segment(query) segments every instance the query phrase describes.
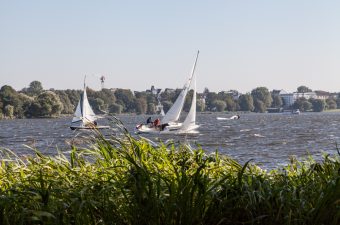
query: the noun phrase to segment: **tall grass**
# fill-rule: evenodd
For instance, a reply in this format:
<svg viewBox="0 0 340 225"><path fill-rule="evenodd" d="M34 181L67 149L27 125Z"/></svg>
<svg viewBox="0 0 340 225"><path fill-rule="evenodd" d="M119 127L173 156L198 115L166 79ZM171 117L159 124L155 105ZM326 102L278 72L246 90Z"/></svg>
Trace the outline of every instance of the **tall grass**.
<svg viewBox="0 0 340 225"><path fill-rule="evenodd" d="M54 157L45 155L34 149L33 155L23 159L8 150L2 150L0 173L0 224L186 224L318 224L340 224L340 162L338 156L325 156L322 162L316 162L311 158L304 162L299 162L295 159L286 167L268 172L249 162L242 165L230 158L216 153L208 155L200 148L193 150L188 145L164 144L153 146L147 140L134 138L119 124L122 135L114 136L108 139L97 133L93 143L87 148L77 148L73 146L70 155L60 153Z"/></svg>

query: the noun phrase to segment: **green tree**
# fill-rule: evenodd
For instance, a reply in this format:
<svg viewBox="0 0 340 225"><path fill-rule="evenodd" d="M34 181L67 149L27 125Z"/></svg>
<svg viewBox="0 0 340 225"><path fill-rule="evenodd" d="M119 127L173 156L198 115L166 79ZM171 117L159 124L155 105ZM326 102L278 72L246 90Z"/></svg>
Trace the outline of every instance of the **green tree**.
<svg viewBox="0 0 340 225"><path fill-rule="evenodd" d="M45 91L38 95L35 101L30 105L28 110L27 115L34 117L44 117L48 116L49 117L61 115L60 114L63 108L62 104L59 98L54 92L50 91Z"/></svg>
<svg viewBox="0 0 340 225"><path fill-rule="evenodd" d="M197 100L196 107L197 112L203 112L205 109L205 103L204 102L201 98Z"/></svg>
<svg viewBox="0 0 340 225"><path fill-rule="evenodd" d="M108 107L110 113L117 114L121 114L123 110L123 106L116 103L114 103L110 105L109 108Z"/></svg>
<svg viewBox="0 0 340 225"><path fill-rule="evenodd" d="M214 101L219 100L218 97L218 95L214 92L208 92L206 95L205 102L206 100L206 106L207 110L211 110L215 107L214 105Z"/></svg>
<svg viewBox="0 0 340 225"><path fill-rule="evenodd" d="M216 100L212 103L213 109L214 109L219 112L223 112L224 111L226 107L226 103L224 101L220 100Z"/></svg>
<svg viewBox="0 0 340 225"><path fill-rule="evenodd" d="M293 109L298 109L302 112L309 111L312 107L312 103L309 102L306 98L302 97L300 98L299 98L295 101L293 105L292 104Z"/></svg>
<svg viewBox="0 0 340 225"><path fill-rule="evenodd" d="M249 94L244 94L239 97L239 102L240 110L243 111L253 111L254 109L254 104L253 97Z"/></svg>
<svg viewBox="0 0 340 225"><path fill-rule="evenodd" d="M303 86L299 86L297 89L297 92L302 93L312 92L312 89L309 89L308 87L301 85Z"/></svg>
<svg viewBox="0 0 340 225"><path fill-rule="evenodd" d="M225 99L226 105L226 109L229 111L236 111L237 109L237 105L236 103L231 96L227 96Z"/></svg>
<svg viewBox="0 0 340 225"><path fill-rule="evenodd" d="M145 114L147 110L147 104L146 99L142 98L137 98L135 102L135 105L136 109L135 109L137 114Z"/></svg>
<svg viewBox="0 0 340 225"><path fill-rule="evenodd" d="M67 91L59 90L55 91L55 92L58 96L63 106L62 114L73 114L76 106L72 104L70 98L69 100L69 95L65 92Z"/></svg>
<svg viewBox="0 0 340 225"><path fill-rule="evenodd" d="M65 90L65 92L67 95L70 101L73 106L73 110L71 111L74 111L75 110L81 95L82 91L83 90L72 90L69 89Z"/></svg>
<svg viewBox="0 0 340 225"><path fill-rule="evenodd" d="M312 102L313 111L316 112L322 112L325 108L326 104L325 100L321 99L310 99L311 104Z"/></svg>
<svg viewBox="0 0 340 225"><path fill-rule="evenodd" d="M104 100L103 100L100 98L90 98L89 101L90 104L95 113L98 114L102 113L107 110L107 106L105 105Z"/></svg>
<svg viewBox="0 0 340 225"><path fill-rule="evenodd" d="M43 90L42 83L39 81L32 81L29 85L29 86L26 91L29 96L36 96L43 92Z"/></svg>
<svg viewBox="0 0 340 225"><path fill-rule="evenodd" d="M24 103L18 92L15 91L11 86L5 85L1 87L0 92L0 98L2 102L3 106L3 108L7 106L5 105L10 105L14 107L13 112L13 116L11 117L22 117L24 113L23 110L23 105Z"/></svg>
<svg viewBox="0 0 340 225"><path fill-rule="evenodd" d="M263 113L266 112L267 107L266 107L265 103L258 99L255 99L254 102L254 108L255 112Z"/></svg>
<svg viewBox="0 0 340 225"><path fill-rule="evenodd" d="M330 109L337 109L337 102L333 99L327 99L326 102L327 104L327 108Z"/></svg>
<svg viewBox="0 0 340 225"><path fill-rule="evenodd" d="M147 112L147 114L152 115L152 114L156 114L156 107L154 103L148 103Z"/></svg>
<svg viewBox="0 0 340 225"><path fill-rule="evenodd" d="M108 106L116 102L116 98L113 92L109 89L103 89L101 90L93 93L95 98L99 98L103 100L104 102L104 103L102 107L103 110L107 110Z"/></svg>
<svg viewBox="0 0 340 225"><path fill-rule="evenodd" d="M135 98L131 90L127 89L117 89L114 93L114 94L116 98L116 102L121 105L123 105L125 113L126 112L134 112L135 110Z"/></svg>
<svg viewBox="0 0 340 225"><path fill-rule="evenodd" d="M272 107L282 107L283 103L282 99L279 95L275 95L273 96L272 97L273 101L272 103Z"/></svg>
<svg viewBox="0 0 340 225"><path fill-rule="evenodd" d="M4 113L7 118L13 118L14 114L14 108L13 106L8 104L8 106L7 104L4 108Z"/></svg>
<svg viewBox="0 0 340 225"><path fill-rule="evenodd" d="M270 93L266 87L258 87L254 89L253 89L251 93L252 96L254 101L254 107L255 107L254 111L257 112L265 112L267 109L267 107L270 107L272 102L272 98Z"/></svg>

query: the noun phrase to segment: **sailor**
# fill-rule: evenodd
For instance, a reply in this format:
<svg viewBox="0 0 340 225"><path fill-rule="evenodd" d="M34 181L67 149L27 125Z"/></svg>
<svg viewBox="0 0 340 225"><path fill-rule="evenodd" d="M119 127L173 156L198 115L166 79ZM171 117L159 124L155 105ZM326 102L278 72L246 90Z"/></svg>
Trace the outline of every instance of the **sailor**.
<svg viewBox="0 0 340 225"><path fill-rule="evenodd" d="M160 126L161 122L160 124L160 120L158 117L153 123L155 127Z"/></svg>
<svg viewBox="0 0 340 225"><path fill-rule="evenodd" d="M146 122L148 124L153 123L153 121L152 121L151 117L149 117Z"/></svg>

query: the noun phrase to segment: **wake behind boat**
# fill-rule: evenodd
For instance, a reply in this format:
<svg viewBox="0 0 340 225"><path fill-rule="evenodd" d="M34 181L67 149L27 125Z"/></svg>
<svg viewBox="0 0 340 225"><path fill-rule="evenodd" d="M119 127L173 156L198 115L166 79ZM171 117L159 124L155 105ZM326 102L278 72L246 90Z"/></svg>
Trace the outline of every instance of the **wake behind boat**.
<svg viewBox="0 0 340 225"><path fill-rule="evenodd" d="M86 85L85 81L86 77L85 75L84 82L84 88L83 92L80 97L80 99L77 105L77 107L72 120L70 127L72 130L79 129L106 129L111 128L108 126L100 126L98 125L96 120L100 117L95 114L92 109L88 101L86 90Z"/></svg>
<svg viewBox="0 0 340 225"><path fill-rule="evenodd" d="M181 92L173 105L168 111L163 118L161 123L160 118L152 122L150 117L146 124L140 124L136 126L136 133L180 133L190 132L200 127L195 123L196 119L196 80L194 74L197 62L199 51L198 50L196 57L192 70L191 74L188 80L185 84ZM179 122L178 120L180 116L181 112L183 108L186 96L192 83L193 83L193 96L192 100L191 107L187 116L183 123Z"/></svg>

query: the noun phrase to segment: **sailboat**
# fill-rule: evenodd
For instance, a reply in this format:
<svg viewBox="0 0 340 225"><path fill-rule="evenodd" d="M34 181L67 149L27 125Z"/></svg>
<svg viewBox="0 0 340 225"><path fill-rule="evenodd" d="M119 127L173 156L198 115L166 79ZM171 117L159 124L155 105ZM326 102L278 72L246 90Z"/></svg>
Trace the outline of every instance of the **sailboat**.
<svg viewBox="0 0 340 225"><path fill-rule="evenodd" d="M86 90L86 85L85 81L86 77L85 75L84 82L84 87L83 92L80 97L80 99L77 105L77 107L72 120L70 127L72 130L79 129L100 129L109 128L109 126L98 126L96 121L99 117L94 113L88 101Z"/></svg>
<svg viewBox="0 0 340 225"><path fill-rule="evenodd" d="M136 133L166 133L175 131L179 131L183 132L186 130L191 130L197 128L197 126L191 126L195 124L196 116L196 80L194 78L195 70L199 53L198 50L196 57L191 73L189 78L182 89L182 90L173 105L164 116L160 125L151 123L147 124L140 124L136 126ZM191 107L189 112L184 122L182 123L178 121L182 110L184 105L185 99L190 88L191 84L194 79L194 91Z"/></svg>

